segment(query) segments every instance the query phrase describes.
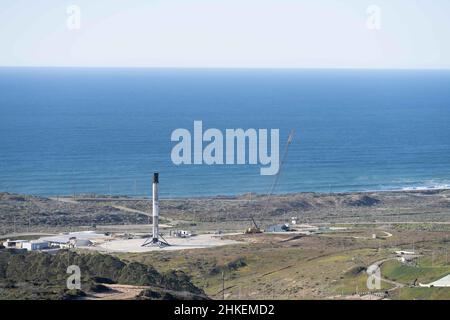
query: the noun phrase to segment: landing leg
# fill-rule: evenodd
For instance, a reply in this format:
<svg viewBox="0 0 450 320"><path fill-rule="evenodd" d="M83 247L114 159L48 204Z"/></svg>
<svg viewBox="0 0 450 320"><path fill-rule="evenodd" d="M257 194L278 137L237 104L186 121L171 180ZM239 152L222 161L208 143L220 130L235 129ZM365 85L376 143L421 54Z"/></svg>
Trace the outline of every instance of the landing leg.
<svg viewBox="0 0 450 320"><path fill-rule="evenodd" d="M166 247L171 245L167 242L158 238L152 237L153 238L148 238L142 245L143 247L148 246L157 246L161 248Z"/></svg>

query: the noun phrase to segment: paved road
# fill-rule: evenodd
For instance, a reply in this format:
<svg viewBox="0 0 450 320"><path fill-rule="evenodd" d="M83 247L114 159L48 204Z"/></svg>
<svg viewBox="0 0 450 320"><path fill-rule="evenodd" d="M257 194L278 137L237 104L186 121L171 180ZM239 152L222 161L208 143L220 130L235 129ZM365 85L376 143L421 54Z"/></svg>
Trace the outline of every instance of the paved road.
<svg viewBox="0 0 450 320"><path fill-rule="evenodd" d="M311 222L308 224L315 225L334 225L338 224L353 225L371 225L402 224L435 224L446 225L450 225L450 221L381 221L377 222L326 222ZM426 215L427 212L422 213Z"/></svg>
<svg viewBox="0 0 450 320"><path fill-rule="evenodd" d="M386 291L391 291L396 289L404 287L405 285L401 283L387 279L382 277L382 273L381 275L381 281L394 285L395 287L388 290ZM396 258L388 258L381 260L374 263L371 265L376 265L377 267L381 269L382 264L388 261L392 260L396 260Z"/></svg>
<svg viewBox="0 0 450 320"><path fill-rule="evenodd" d="M52 233L48 233L30 232L19 232L17 233L12 233L1 235L1 238L5 238L4 239L8 238L12 238L12 239L20 237L29 236L40 236L38 237L47 236L52 236L56 234Z"/></svg>
<svg viewBox="0 0 450 320"><path fill-rule="evenodd" d="M152 216L152 213L150 213L134 209L125 207L123 206L114 205L111 207L113 207L122 211L124 211L132 213L136 213L148 216Z"/></svg>
<svg viewBox="0 0 450 320"><path fill-rule="evenodd" d="M102 202L106 202L121 201L121 202L128 201L152 201L152 198L146 197L140 197L134 198L126 197L110 198L106 197L106 198L82 197L50 197L48 198L57 201L62 201L67 202L76 203L80 201ZM202 198L160 198L159 201L178 201L176 200L183 201L187 200L198 201L207 201L211 200L220 201L245 202L252 202L263 201L265 200L251 199L243 199L223 198L206 197Z"/></svg>
<svg viewBox="0 0 450 320"><path fill-rule="evenodd" d="M52 197L48 198L54 201L64 202L65 203L78 204L78 202L72 199L68 198Z"/></svg>

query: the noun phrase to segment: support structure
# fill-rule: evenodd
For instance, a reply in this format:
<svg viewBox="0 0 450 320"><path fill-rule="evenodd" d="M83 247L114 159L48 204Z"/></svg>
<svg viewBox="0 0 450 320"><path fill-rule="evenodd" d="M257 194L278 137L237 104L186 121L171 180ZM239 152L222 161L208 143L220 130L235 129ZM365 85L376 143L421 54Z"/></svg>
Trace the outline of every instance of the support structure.
<svg viewBox="0 0 450 320"><path fill-rule="evenodd" d="M158 193L159 177L159 173L154 173L153 177L152 192L152 216L153 222L152 233L152 237L147 239L142 246L155 246L164 247L169 245L162 237L159 232L159 198Z"/></svg>

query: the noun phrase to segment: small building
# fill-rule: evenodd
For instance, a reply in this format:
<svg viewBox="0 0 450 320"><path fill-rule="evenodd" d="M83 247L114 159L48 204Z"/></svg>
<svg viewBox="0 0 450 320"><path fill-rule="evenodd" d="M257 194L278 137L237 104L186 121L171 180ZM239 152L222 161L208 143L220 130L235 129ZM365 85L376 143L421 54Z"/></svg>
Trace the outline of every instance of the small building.
<svg viewBox="0 0 450 320"><path fill-rule="evenodd" d="M49 243L45 241L35 240L31 240L33 241L25 242L23 243L22 248L29 250L27 251L32 251L48 249L49 247Z"/></svg>
<svg viewBox="0 0 450 320"><path fill-rule="evenodd" d="M398 260L402 263L407 264L413 262L417 257L418 256L404 255L398 258Z"/></svg>
<svg viewBox="0 0 450 320"><path fill-rule="evenodd" d="M288 224L278 224L270 226L265 229L265 232L286 232L290 231L290 228Z"/></svg>
<svg viewBox="0 0 450 320"><path fill-rule="evenodd" d="M41 238L41 240L49 242L50 246L56 248L67 249L71 248L89 246L93 245L97 241L101 241L111 237L104 234L99 234L92 231L83 231L81 232L77 232L65 233L53 236L45 237Z"/></svg>
<svg viewBox="0 0 450 320"><path fill-rule="evenodd" d="M395 251L397 258L398 261L404 264L413 265L414 265L415 261L420 255L413 251L405 251L401 250L399 251Z"/></svg>
<svg viewBox="0 0 450 320"><path fill-rule="evenodd" d="M8 249L22 249L24 243L29 242L26 240L13 240L7 239L7 240L3 242L3 246Z"/></svg>
<svg viewBox="0 0 450 320"><path fill-rule="evenodd" d="M192 235L189 231L183 230L177 230L174 235L177 237L183 238L187 238L192 236Z"/></svg>
<svg viewBox="0 0 450 320"><path fill-rule="evenodd" d="M394 252L398 255L396 256L409 255L415 255L417 254L413 251L409 251L401 250L400 251L396 251Z"/></svg>

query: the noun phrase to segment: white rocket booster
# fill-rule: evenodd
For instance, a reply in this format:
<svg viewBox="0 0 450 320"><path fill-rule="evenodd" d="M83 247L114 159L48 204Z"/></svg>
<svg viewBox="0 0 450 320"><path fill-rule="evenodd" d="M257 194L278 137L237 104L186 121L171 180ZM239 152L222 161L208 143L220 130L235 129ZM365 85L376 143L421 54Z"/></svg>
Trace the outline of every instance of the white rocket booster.
<svg viewBox="0 0 450 320"><path fill-rule="evenodd" d="M158 193L159 175L158 173L154 173L153 177L152 194L153 199L152 202L152 207L153 229L153 242L158 241L159 239L159 200Z"/></svg>
<svg viewBox="0 0 450 320"><path fill-rule="evenodd" d="M161 248L171 245L159 234L159 198L158 192L159 180L159 174L155 172L153 176L152 193L152 214L153 222L152 231L153 233L151 237L146 240L142 246L158 246Z"/></svg>

